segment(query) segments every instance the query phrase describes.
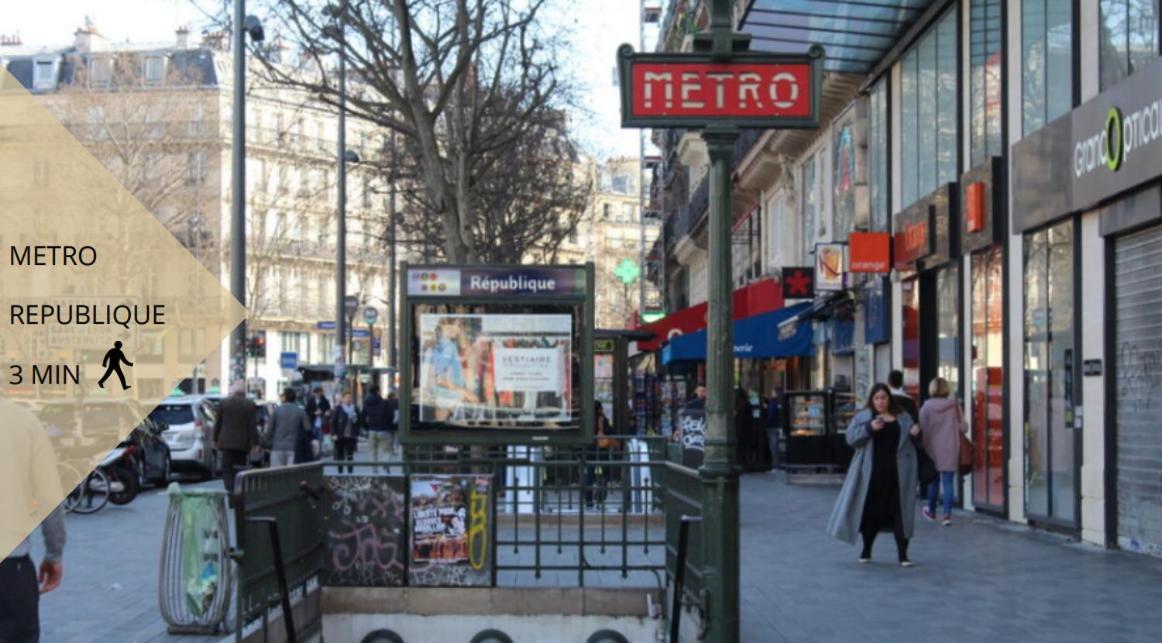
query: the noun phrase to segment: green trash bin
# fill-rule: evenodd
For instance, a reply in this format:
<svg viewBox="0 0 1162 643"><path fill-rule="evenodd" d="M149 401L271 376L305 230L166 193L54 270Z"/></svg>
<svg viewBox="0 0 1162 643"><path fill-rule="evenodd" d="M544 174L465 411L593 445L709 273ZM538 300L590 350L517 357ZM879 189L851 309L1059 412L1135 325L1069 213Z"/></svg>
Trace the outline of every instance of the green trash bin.
<svg viewBox="0 0 1162 643"><path fill-rule="evenodd" d="M159 582L159 606L170 633L213 633L229 631L229 616L234 588L233 562L230 557L229 525L226 504L227 495L224 491L183 488L175 482L168 487L169 502L162 548L161 572Z"/></svg>

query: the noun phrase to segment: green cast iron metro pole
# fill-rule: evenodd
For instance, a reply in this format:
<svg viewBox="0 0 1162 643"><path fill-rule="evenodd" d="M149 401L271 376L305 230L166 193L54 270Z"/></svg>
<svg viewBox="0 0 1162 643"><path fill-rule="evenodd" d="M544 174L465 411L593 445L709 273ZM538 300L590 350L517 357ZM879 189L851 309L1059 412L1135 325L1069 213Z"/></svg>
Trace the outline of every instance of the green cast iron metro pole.
<svg viewBox="0 0 1162 643"><path fill-rule="evenodd" d="M736 458L736 436L731 402L733 397L733 354L730 166L739 129L729 125L712 125L703 130L702 137L707 146L711 164L709 182L709 280L707 350L707 423L704 460L700 472L703 487L704 605L708 641L712 643L736 643L739 639L740 559L738 473ZM730 61L738 42L739 49L745 49L747 40L734 33L732 23L731 0L712 0L710 32L696 43L697 48L709 48L713 59L723 62Z"/></svg>

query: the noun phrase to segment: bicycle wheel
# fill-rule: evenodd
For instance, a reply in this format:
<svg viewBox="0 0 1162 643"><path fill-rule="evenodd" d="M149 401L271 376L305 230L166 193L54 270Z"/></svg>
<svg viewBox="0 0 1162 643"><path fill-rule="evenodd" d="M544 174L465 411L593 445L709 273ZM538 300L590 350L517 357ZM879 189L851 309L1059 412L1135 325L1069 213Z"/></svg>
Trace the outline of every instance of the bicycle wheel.
<svg viewBox="0 0 1162 643"><path fill-rule="evenodd" d="M109 479L103 471L96 469L88 475L82 483L76 487L66 500L66 508L70 511L80 514L92 514L103 508L109 501L111 486Z"/></svg>

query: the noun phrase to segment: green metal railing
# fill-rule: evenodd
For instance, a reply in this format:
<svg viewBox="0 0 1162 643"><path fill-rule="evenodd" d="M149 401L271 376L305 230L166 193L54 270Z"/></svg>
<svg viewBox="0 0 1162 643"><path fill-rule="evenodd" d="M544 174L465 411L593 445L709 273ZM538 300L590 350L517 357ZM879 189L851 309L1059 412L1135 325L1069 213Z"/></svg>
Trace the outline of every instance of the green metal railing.
<svg viewBox="0 0 1162 643"><path fill-rule="evenodd" d="M402 458L383 462L323 463L249 471L239 476L235 503L238 573L237 632L260 617L265 628L270 611L282 604L287 630L304 637L319 626L316 617L300 624L289 620L291 599L328 583L324 567L329 553L324 523L331 478L353 475L471 474L489 476L493 488L489 542L493 586L602 586L663 587L675 579L681 519L701 516L702 483L697 471L667 461L665 438L622 440L622 448L609 451L573 447L487 446L453 448L419 444L405 448ZM683 605L694 606L702 587L702 526L694 521L689 528ZM401 583L396 576L393 584L409 584L406 572Z"/></svg>
<svg viewBox="0 0 1162 643"><path fill-rule="evenodd" d="M272 469L250 470L238 476L234 495L236 547L233 553L238 565L237 582L238 588L235 637L242 641L244 626L259 618L265 630L271 608L281 605L289 641L294 639L292 633L307 636L321 629L321 614L303 623L292 622L291 597L301 596L305 599L311 590L318 585L318 578L323 566L324 546L321 511L318 503L323 486L323 466L317 463Z"/></svg>

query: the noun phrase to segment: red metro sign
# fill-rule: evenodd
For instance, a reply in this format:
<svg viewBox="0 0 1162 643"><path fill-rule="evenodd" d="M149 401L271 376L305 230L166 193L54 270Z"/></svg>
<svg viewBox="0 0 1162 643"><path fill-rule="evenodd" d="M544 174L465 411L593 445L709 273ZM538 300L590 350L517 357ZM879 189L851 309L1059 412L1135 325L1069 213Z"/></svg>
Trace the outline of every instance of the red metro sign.
<svg viewBox="0 0 1162 643"><path fill-rule="evenodd" d="M634 54L630 46L623 46L618 51L622 98L622 126L627 127L695 127L718 123L757 128L817 128L822 54L798 55L737 53L730 62L714 62L705 54Z"/></svg>

